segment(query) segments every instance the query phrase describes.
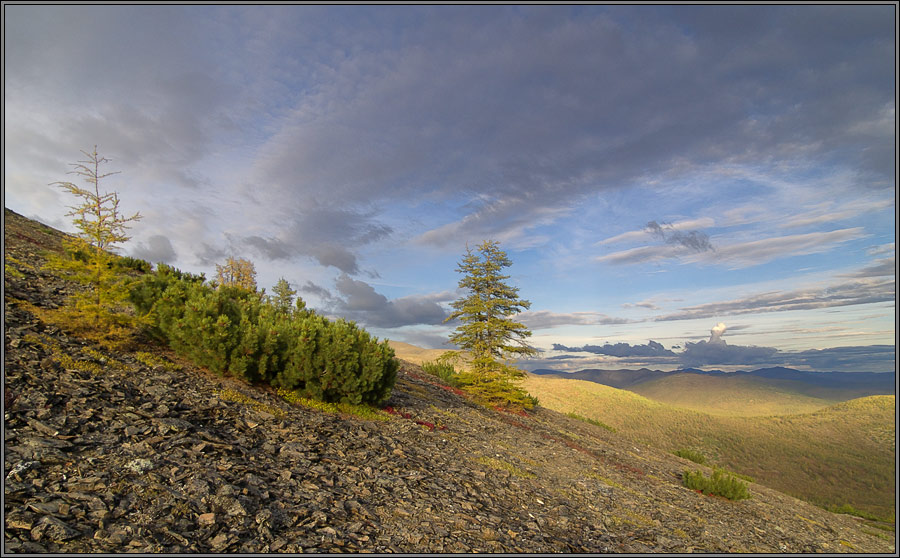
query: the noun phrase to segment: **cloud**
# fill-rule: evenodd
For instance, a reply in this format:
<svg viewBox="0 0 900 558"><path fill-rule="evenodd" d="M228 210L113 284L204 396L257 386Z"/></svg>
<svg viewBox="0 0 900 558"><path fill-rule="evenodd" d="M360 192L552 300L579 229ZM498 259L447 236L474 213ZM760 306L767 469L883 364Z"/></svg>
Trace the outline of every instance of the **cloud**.
<svg viewBox="0 0 900 558"><path fill-rule="evenodd" d="M132 257L142 259L152 263L170 263L175 261L177 256L168 237L161 235L154 235L149 237L145 243L139 243L131 252Z"/></svg>
<svg viewBox="0 0 900 558"><path fill-rule="evenodd" d="M696 252L714 251L715 250L710 241L708 235L699 231L693 230L686 233L676 229L672 224L665 224L661 225L654 221L650 221L646 226L646 230L653 236L662 240L668 244L680 245Z"/></svg>
<svg viewBox="0 0 900 558"><path fill-rule="evenodd" d="M882 106L893 98L892 87L866 74L847 76L843 87L829 90L804 82L805 104L792 97L773 102L773 88L794 89L794 73L784 71L783 56L761 57L752 48L737 48L725 37L698 37L653 14L636 24L626 10L583 10L577 19L562 11L549 20L541 9L486 9L473 21L461 9L419 10L410 16L414 24L396 37L389 48L382 43L386 15L370 13L370 24L354 19L355 30L329 19L329 28L348 45L324 38L314 54L340 48L345 57L326 57L321 68L309 68L320 79L295 101L276 131L267 138L254 164L254 181L321 202L335 196L351 204L388 199L409 205L411 195L436 201L482 196L462 215L425 233L420 241L440 245L457 240L459 232L483 237L522 236L531 223L555 217L547 211L564 212L585 194L630 184L653 173L673 170L677 161L688 161L687 169L725 159L731 163L792 160L800 152L805 159L818 162L838 152L822 147L823 137L833 144L852 125L880 117L841 95L848 83L861 96L883 98ZM815 57L809 75L822 75L842 64L855 75L856 57L875 53L869 33L846 36L854 58L837 50L834 58ZM783 54L807 48L788 32L770 37L768 25L752 30ZM826 129L806 111L848 105L855 114ZM675 234L673 242L696 249L706 247L702 235ZM766 9L772 27L790 18L776 9ZM608 57L576 57L571 52L606 52ZM876 140L856 135L859 146L873 146ZM811 41L826 46L824 37ZM628 77L609 81L609 75Z"/></svg>
<svg viewBox="0 0 900 558"><path fill-rule="evenodd" d="M654 262L672 258L678 254L670 248L663 246L646 246L616 252L594 258L598 262L606 262L618 265L629 265ZM681 253L688 253L686 251Z"/></svg>
<svg viewBox="0 0 900 558"><path fill-rule="evenodd" d="M724 265L734 269L739 269L763 264L773 260L794 256L828 252L840 244L867 236L861 226L840 230L774 237L751 241L728 244L721 244L713 251L711 245L703 235L682 234L675 236L665 231L661 233L671 238L678 238L673 244L683 249L675 250L661 246L649 246L634 248L596 257L594 261L605 262L621 265L628 264L639 264L681 257L684 261L703 263L709 265ZM648 230L653 229L652 222L648 226Z"/></svg>
<svg viewBox="0 0 900 558"><path fill-rule="evenodd" d="M624 308L645 308L651 310L658 310L661 308L654 303L649 301L641 301L643 302L631 303L623 303L622 306Z"/></svg>
<svg viewBox="0 0 900 558"><path fill-rule="evenodd" d="M774 260L792 256L813 254L827 252L839 244L866 237L863 227L856 227L825 232L817 232L804 234L783 236L719 246L714 256L709 256L705 261L719 265L727 265L734 269L744 268L759 265Z"/></svg>
<svg viewBox="0 0 900 558"><path fill-rule="evenodd" d="M874 260L873 264L854 272L840 275L843 277L866 278L873 277L883 277L896 275L896 264L895 259L892 255L892 257Z"/></svg>
<svg viewBox="0 0 900 558"><path fill-rule="evenodd" d="M807 367L813 370L822 371L873 372L892 372L896 370L896 347L892 345L871 345L869 346L850 346L785 353L781 353L785 360L786 366L799 367Z"/></svg>
<svg viewBox="0 0 900 558"><path fill-rule="evenodd" d="M895 243L891 242L886 244L873 247L867 250L867 255L873 256L877 255L888 254L895 254Z"/></svg>
<svg viewBox="0 0 900 558"><path fill-rule="evenodd" d="M667 349L660 343L651 340L645 345L631 345L627 343L605 344L604 346L588 345L579 348L569 347L559 344L553 344L553 350L569 352L586 352L595 354L619 357L661 357L676 356L675 353Z"/></svg>
<svg viewBox="0 0 900 558"><path fill-rule="evenodd" d="M794 228L831 223L848 220L866 212L872 212L892 208L894 204L894 199L872 200L846 202L839 205L832 201L823 202L812 210L794 215L783 221L780 226L784 228Z"/></svg>
<svg viewBox="0 0 900 558"><path fill-rule="evenodd" d="M709 344L720 344L725 342L722 338L727 329L726 324L720 322L710 330L710 338L708 341Z"/></svg>
<svg viewBox="0 0 900 558"><path fill-rule="evenodd" d="M715 317L730 315L828 308L882 302L893 302L895 298L895 283L894 279L863 278L844 282L789 291L767 292L727 301L708 303L684 308L677 312L655 318L658 321L665 321Z"/></svg>
<svg viewBox="0 0 900 558"><path fill-rule="evenodd" d="M333 207L326 205L294 210L289 212L278 209L269 212L276 215L285 213L284 226L272 236L248 235L235 240L236 245L248 248L267 260L295 260L302 257L311 257L324 267L334 267L344 273L354 275L360 272L355 250L363 246L383 240L392 234L392 228L376 220L373 213Z"/></svg>
<svg viewBox="0 0 900 558"><path fill-rule="evenodd" d="M778 349L766 347L728 345L722 339L717 342L700 341L695 343L686 342L683 351L677 356L685 366L732 365L750 366L757 365L774 363L773 357L778 353Z"/></svg>
<svg viewBox="0 0 900 558"><path fill-rule="evenodd" d="M303 284L298 286L298 292L300 293L301 297L310 295L321 300L326 308L332 307L337 303L337 299L328 289L317 284L309 280L308 280Z"/></svg>
<svg viewBox="0 0 900 558"><path fill-rule="evenodd" d="M450 291L425 295L415 295L389 300L364 281L354 279L346 274L341 274L336 281L336 288L341 297L331 310L339 315L374 327L385 328L394 328L410 325L441 325L447 316L447 312L439 303L456 299L456 294Z"/></svg>
<svg viewBox="0 0 900 558"><path fill-rule="evenodd" d="M548 225L568 214L571 210L566 207L549 208L534 207L532 200L510 197L504 199L484 203L477 209L460 220L443 225L425 232L415 239L417 243L441 247L462 245L467 242L474 243L487 238L492 238L513 248L522 249L541 244L547 239L543 237L530 235L528 231L536 227Z"/></svg>
<svg viewBox="0 0 900 558"><path fill-rule="evenodd" d="M516 320L522 323L532 330L536 330L547 329L567 325L609 325L631 323L631 320L607 316L607 315L595 312L585 312L557 313L549 311L524 311L515 316Z"/></svg>

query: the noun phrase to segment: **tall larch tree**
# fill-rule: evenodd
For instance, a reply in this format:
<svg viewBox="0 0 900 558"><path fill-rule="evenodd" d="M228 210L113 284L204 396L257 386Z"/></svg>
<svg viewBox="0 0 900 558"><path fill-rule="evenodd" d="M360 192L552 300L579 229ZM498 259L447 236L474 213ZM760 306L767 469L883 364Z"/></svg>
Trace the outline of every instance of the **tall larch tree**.
<svg viewBox="0 0 900 558"><path fill-rule="evenodd" d="M257 290L256 277L256 271L252 262L243 258L239 258L229 257L224 265L216 265L217 279L219 286L226 286L237 287L254 292Z"/></svg>
<svg viewBox="0 0 900 558"><path fill-rule="evenodd" d="M119 172L100 173L100 166L110 161L104 157L100 156L95 145L92 152L81 151L87 158L71 165L75 168L67 174L80 175L90 186L84 189L71 182L63 181L51 183L82 199L81 203L70 207L71 211L66 215L74 217L74 223L79 230L78 236L65 242L67 256L51 258L48 263L49 268L63 273L78 282L91 287L85 292L74 296L74 306L76 310L101 322L117 316L125 320L126 315L116 312L127 298L127 278L113 265L115 246L131 239L124 232L129 228L128 223L142 218L138 212L130 216L123 215L119 208L120 201L117 192L100 192L100 181Z"/></svg>

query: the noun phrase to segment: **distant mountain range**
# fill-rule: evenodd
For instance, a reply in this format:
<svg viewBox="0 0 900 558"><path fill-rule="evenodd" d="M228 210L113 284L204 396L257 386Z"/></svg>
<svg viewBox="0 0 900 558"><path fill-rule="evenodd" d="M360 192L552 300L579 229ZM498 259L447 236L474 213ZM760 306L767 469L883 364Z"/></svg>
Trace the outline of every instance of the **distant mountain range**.
<svg viewBox="0 0 900 558"><path fill-rule="evenodd" d="M862 372L856 373L803 371L782 367L772 367L749 371L725 372L720 370L682 369L668 372L643 368L637 370L621 369L614 370L586 369L571 373L547 369L533 370L533 374L585 380L621 389L629 389L643 383L666 378L672 378L682 374L688 374L727 377L747 377L768 380L785 380L822 388L852 392L852 397L859 397L865 395L894 395L896 390L895 372L880 373Z"/></svg>

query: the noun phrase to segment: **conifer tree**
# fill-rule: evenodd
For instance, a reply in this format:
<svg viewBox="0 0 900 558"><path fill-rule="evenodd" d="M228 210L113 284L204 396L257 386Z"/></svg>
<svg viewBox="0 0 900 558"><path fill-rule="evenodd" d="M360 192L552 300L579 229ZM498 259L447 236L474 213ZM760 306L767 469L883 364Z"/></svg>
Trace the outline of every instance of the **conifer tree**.
<svg viewBox="0 0 900 558"><path fill-rule="evenodd" d="M285 314L291 315L294 297L298 292L292 289L288 281L282 276L273 288L273 296L269 299L278 312ZM297 298L298 308L300 308L301 299Z"/></svg>
<svg viewBox="0 0 900 558"><path fill-rule="evenodd" d="M530 301L518 298L518 288L512 287L505 282L510 276L501 274L501 270L513 264L495 241L484 241L474 253L467 245L465 256L456 269L465 276L458 283L459 287L468 291L468 295L452 303L455 310L444 322L459 318L462 322L449 340L472 354L472 371L477 382L487 382L499 377L514 376L521 373L507 363L516 357L534 355L537 351L525 342L531 334L525 325L514 321L510 317L530 307Z"/></svg>
<svg viewBox="0 0 900 558"><path fill-rule="evenodd" d="M88 291L74 296L75 310L103 323L115 317L128 322L126 315L114 313L128 297L127 278L113 266L115 245L129 240L125 233L129 227L127 223L141 219L141 215L137 213L129 217L122 215L119 209L120 200L116 192L100 192L100 181L118 172L100 174L100 166L110 161L100 156L95 145L92 152L81 151L88 158L72 164L74 170L68 173L81 176L94 187L82 188L71 182L57 182L51 183L82 199L81 205L70 206L71 211L66 216L75 216L74 223L79 230L78 237L64 241L66 256L49 258L48 268L66 274L72 279L89 287Z"/></svg>
<svg viewBox="0 0 900 558"><path fill-rule="evenodd" d="M253 263L246 259L229 257L226 261L225 265L216 265L218 284L222 286L236 287L254 292L257 290L256 277L256 271Z"/></svg>

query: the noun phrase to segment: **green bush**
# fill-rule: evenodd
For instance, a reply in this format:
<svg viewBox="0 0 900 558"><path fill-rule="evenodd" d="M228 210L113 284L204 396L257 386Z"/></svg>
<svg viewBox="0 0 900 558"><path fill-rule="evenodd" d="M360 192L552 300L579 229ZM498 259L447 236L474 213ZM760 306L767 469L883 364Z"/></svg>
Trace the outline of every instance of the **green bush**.
<svg viewBox="0 0 900 558"><path fill-rule="evenodd" d="M150 263L144 260L127 256L120 256L113 262L118 269L125 270L134 270L143 273L151 273L152 267Z"/></svg>
<svg viewBox="0 0 900 558"><path fill-rule="evenodd" d="M702 465L706 465L707 461L706 457L701 453L693 450L687 449L681 449L673 452L675 455Z"/></svg>
<svg viewBox="0 0 900 558"><path fill-rule="evenodd" d="M685 470L682 476L682 482L684 486L693 490L697 490L709 495L717 495L732 500L748 499L751 497L748 489L746 483L738 479L728 472L722 469L715 468L711 477L704 476L702 472L698 471L693 472Z"/></svg>
<svg viewBox="0 0 900 558"><path fill-rule="evenodd" d="M386 341L380 343L354 323L341 320L332 322L308 310L299 310L290 314L279 312L261 293L235 287L214 288L203 282L202 277L185 274L161 264L155 273L143 277L131 289L131 300L139 314L147 316L151 324L151 332L178 353L218 374L228 373L250 382L260 381L323 401L356 404L377 404L388 396L396 380L398 362Z"/></svg>
<svg viewBox="0 0 900 558"><path fill-rule="evenodd" d="M471 372L463 372L456 375L456 380L462 389L473 396L476 401L489 405L515 409L531 409L538 404L538 400L511 380L501 376L487 377Z"/></svg>
<svg viewBox="0 0 900 558"><path fill-rule="evenodd" d="M453 365L447 362L433 361L427 361L422 363L422 368L425 372L440 378L446 383L455 387L459 387L459 384L456 371Z"/></svg>
<svg viewBox="0 0 900 558"><path fill-rule="evenodd" d="M862 511L855 508L851 505L846 503L840 506L832 505L827 507L826 509L834 513L852 515L874 521L879 521L893 523L895 518L891 517L881 517L869 512Z"/></svg>

